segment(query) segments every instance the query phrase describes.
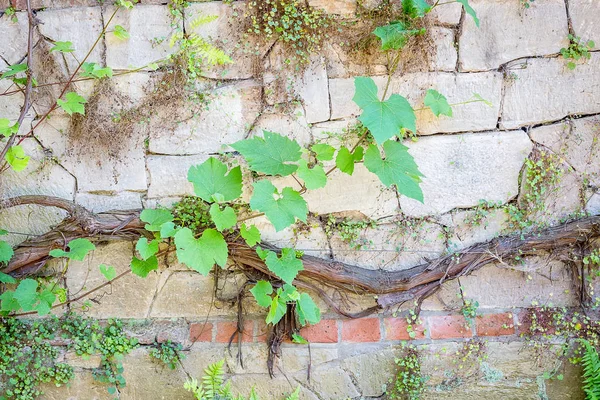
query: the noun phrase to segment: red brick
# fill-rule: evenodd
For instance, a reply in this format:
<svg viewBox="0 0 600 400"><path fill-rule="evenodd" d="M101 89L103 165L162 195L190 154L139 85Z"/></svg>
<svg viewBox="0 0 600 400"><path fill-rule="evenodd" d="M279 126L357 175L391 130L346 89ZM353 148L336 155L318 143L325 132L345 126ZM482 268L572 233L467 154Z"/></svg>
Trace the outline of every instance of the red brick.
<svg viewBox="0 0 600 400"><path fill-rule="evenodd" d="M338 343L338 331L337 320L322 320L315 325L310 326L304 328L300 330L300 335L310 342L313 343Z"/></svg>
<svg viewBox="0 0 600 400"><path fill-rule="evenodd" d="M221 343L229 343L232 336L235 332L234 342L238 341L236 332L237 328L237 322L218 322L217 327L216 342ZM253 321L244 321L244 328L242 336L242 342L253 342L253 328L254 324Z"/></svg>
<svg viewBox="0 0 600 400"><path fill-rule="evenodd" d="M258 342L266 342L269 334L270 328L266 323L264 320L261 320L257 321L257 332L255 340Z"/></svg>
<svg viewBox="0 0 600 400"><path fill-rule="evenodd" d="M498 336L511 335L515 333L514 323L512 314L508 313L504 313L500 314L493 314L483 315L476 317L476 331L478 336Z"/></svg>
<svg viewBox="0 0 600 400"><path fill-rule="evenodd" d="M451 315L449 316L432 316L428 318L430 330L430 335L432 339L463 338L472 337L472 330L463 315Z"/></svg>
<svg viewBox="0 0 600 400"><path fill-rule="evenodd" d="M191 342L212 342L212 335L213 323L192 323L190 326L189 338Z"/></svg>
<svg viewBox="0 0 600 400"><path fill-rule="evenodd" d="M425 327L421 324L417 325L413 325L413 329L415 334L415 338L411 338L407 329L408 325L406 318L397 318L384 318L385 336L386 340L402 340L421 339L425 338Z"/></svg>
<svg viewBox="0 0 600 400"><path fill-rule="evenodd" d="M376 342L381 339L380 326L380 322L378 318L366 318L362 319L344 320L342 323L342 341L351 342Z"/></svg>

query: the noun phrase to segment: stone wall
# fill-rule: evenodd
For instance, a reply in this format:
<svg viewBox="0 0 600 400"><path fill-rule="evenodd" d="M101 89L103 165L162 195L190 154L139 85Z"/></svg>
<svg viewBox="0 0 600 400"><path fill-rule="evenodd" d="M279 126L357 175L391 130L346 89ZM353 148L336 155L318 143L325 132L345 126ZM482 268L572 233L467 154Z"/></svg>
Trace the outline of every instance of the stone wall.
<svg viewBox="0 0 600 400"><path fill-rule="evenodd" d="M594 51L572 71L558 52L568 45L568 33L600 43L600 4L595 0L537 0L525 9L521 0L470 0L482 23L479 29L458 4L441 7L428 17L430 53L416 65L409 63L392 77L390 92L404 95L416 109L421 108L425 91L431 87L445 94L451 104L470 100L475 92L488 101L455 106L453 118L435 118L429 111L418 111L418 139L407 143L423 175L424 204L399 196L358 164L353 178L336 172L327 187L306 193L310 211L316 215L344 212L377 221L376 226L360 231L361 240L369 244L360 250L353 249L336 233L328 237L319 221L312 221L310 232L285 231L276 234L266 221L259 221L265 240L280 246L292 244L310 254L351 263L369 269L399 271L510 231L511 221L503 207L527 200L525 161L542 151L554 155L561 179L544 195L533 221L551 224L578 213L600 214L600 152L600 54ZM528 308L544 305L573 308L579 304L570 267L546 256L517 261L505 260L447 284L423 304L422 320L413 339L407 335L406 314L413 304L363 319L345 320L322 302L323 322L301 331L312 343L309 347L285 343L272 380L267 375L264 312L245 299L245 330L241 339L244 368L237 360L237 338L229 351L226 346L235 330L237 307L213 299L214 277L204 277L166 258L145 280L128 275L97 296L89 309L81 302L68 307L99 319L121 317L143 346L124 359L127 385L118 395L123 399L191 399L182 386L187 373L158 365L148 357L148 345L170 339L186 345L185 371L199 378L207 365L225 357L232 387L247 395L254 384L263 399L277 399L301 384L301 399L380 398L395 373L394 358L401 353L400 342L409 340L421 349L429 399L581 399L578 368L563 364L564 381L540 379L555 363L547 352L540 356L521 335ZM251 53L241 51L246 39L241 26L244 2L193 2L185 9L186 23L198 13L219 15L218 19L196 30L232 55L234 64L208 71L198 84L210 101L198 112L181 103L162 104L122 132L77 125L68 115L58 112L48 121L40 121L53 90L38 90L23 130L39 124L35 136L22 143L32 160L24 172L2 174L0 189L3 197L25 194L46 194L72 200L94 212L170 205L193 190L186 178L188 169L234 142L269 129L294 138L304 145L321 140L338 145L360 112L352 101L354 76L370 75L381 88L385 83L385 58L374 55L361 59L335 41L326 43L305 68L296 70L285 63L286 49L279 43L268 43ZM89 59L117 72L149 64L175 51L164 39L174 31L168 5L150 0L117 15L115 22L129 31L129 40L118 40L109 31ZM80 60L99 34L112 8L92 0L33 0L39 26L35 41L41 50L52 40L71 41ZM114 122L123 111L147 104L163 72L143 69L113 78L109 89L85 80L75 84L77 92L94 101L94 115ZM128 269L134 245L119 242L102 245L85 261L71 263L64 283L71 297L104 281L97 267L101 263L114 266L119 273ZM66 216L61 209L19 206L0 210L0 226L10 228L9 240L14 246L31 235L44 233ZM27 14L21 11L0 17L0 70L23 59L26 53ZM69 388L47 388L46 399L112 399L90 374L96 360L83 361L65 352L77 370L77 378ZM74 68L76 60L51 53L34 61L43 84ZM457 373L461 351L469 340L484 343L487 359L469 364ZM312 5L347 18L357 12L356 0L307 1ZM0 118L17 119L23 95L0 96ZM330 294L352 312L375 304L373 297ZM479 302L478 317L470 325L461 314L461 295ZM242 276L230 276L218 292L225 297L235 293ZM497 205L482 212L481 200ZM19 0L13 6L22 11L25 1ZM0 10L9 7L8 0L0 0ZM0 81L0 91L9 90L5 81Z"/></svg>

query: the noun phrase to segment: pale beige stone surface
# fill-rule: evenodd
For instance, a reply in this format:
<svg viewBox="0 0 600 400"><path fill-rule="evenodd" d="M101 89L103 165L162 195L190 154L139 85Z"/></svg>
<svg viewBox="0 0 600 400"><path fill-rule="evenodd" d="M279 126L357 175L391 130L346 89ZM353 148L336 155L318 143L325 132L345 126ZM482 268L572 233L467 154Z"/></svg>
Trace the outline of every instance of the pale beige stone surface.
<svg viewBox="0 0 600 400"><path fill-rule="evenodd" d="M576 35L582 38L584 42L591 40L595 41L596 49L600 43L600 34L597 28L600 24L600 4L594 0L569 0L568 6L572 24Z"/></svg>
<svg viewBox="0 0 600 400"><path fill-rule="evenodd" d="M6 241L13 246L37 235L41 235L49 231L54 226L61 222L67 216L67 212L61 209L54 207L48 207L32 205L20 205L0 210L0 228L10 231L8 235L2 236L2 240Z"/></svg>
<svg viewBox="0 0 600 400"><path fill-rule="evenodd" d="M26 55L27 51L28 23L27 12L17 12L15 15L17 19L17 22L13 22L11 16L4 14L0 19L0 35L3 39L0 43L0 56L11 65L18 62Z"/></svg>
<svg viewBox="0 0 600 400"><path fill-rule="evenodd" d="M152 198L163 197L169 197L189 195L193 195L193 185L187 179L188 170L191 166L200 164L208 159L208 156L202 155L194 156L147 156L147 162L148 174L149 178L148 197Z"/></svg>

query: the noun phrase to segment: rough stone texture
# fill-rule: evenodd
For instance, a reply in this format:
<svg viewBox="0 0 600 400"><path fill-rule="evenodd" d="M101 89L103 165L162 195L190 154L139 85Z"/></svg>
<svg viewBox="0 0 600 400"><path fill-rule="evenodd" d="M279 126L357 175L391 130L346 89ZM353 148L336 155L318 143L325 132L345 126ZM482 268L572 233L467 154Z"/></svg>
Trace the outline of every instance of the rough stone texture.
<svg viewBox="0 0 600 400"><path fill-rule="evenodd" d="M421 186L424 194L424 204L405 197L400 198L401 210L409 216L421 216L449 211L455 208L463 208L476 206L480 200L504 203L518 194L518 177L524 161L533 146L524 132L515 131L513 132L494 132L422 138L418 142L409 144L410 151L424 176Z"/></svg>
<svg viewBox="0 0 600 400"><path fill-rule="evenodd" d="M71 74L79 64L77 60L81 61L92 47L100 34L103 26L101 11L100 7L83 7L81 8L72 8L61 10L51 10L37 12L36 16L41 22L38 26L41 34L50 39L56 41L69 41L73 43L74 53L64 55ZM100 41L85 62L93 62L103 65L104 42ZM64 22L69 20L69 24Z"/></svg>
<svg viewBox="0 0 600 400"><path fill-rule="evenodd" d="M266 380L264 375L245 374L232 376L230 380L232 389L234 393L238 393L248 396L253 386L257 395L262 399L283 399L296 389L297 385L294 381L283 376L277 375L275 378ZM300 393L300 400L317 400L319 398L306 388L302 387Z"/></svg>
<svg viewBox="0 0 600 400"><path fill-rule="evenodd" d="M296 249L304 251L305 254L325 258L330 255L327 236L318 221L310 219L307 221L309 229L300 229L296 226L289 227L277 233L273 226L266 217L259 217L252 220L252 222L260 231L262 240L278 247L295 247Z"/></svg>
<svg viewBox="0 0 600 400"><path fill-rule="evenodd" d="M388 95L396 93L406 97L415 109L421 108L427 90L432 88L441 91L451 104L462 102L473 98L475 92L491 103L492 107L480 102L454 107L453 118L443 116L436 118L430 110L417 111L417 132L425 135L441 132L456 132L490 130L496 127L501 100L500 101L502 79L500 74L495 72L465 74L439 73L413 73L393 78L388 91ZM338 119L360 114L360 110L352 100L352 95L354 91L354 79L331 79L329 84L332 112L331 119ZM373 77L381 94L386 82L386 77Z"/></svg>
<svg viewBox="0 0 600 400"><path fill-rule="evenodd" d="M441 27L432 27L430 30L430 34L435 40L434 44L435 48L434 54L429 61L429 70L448 71L454 71L455 69L458 58L457 51L455 47L455 38L454 31L450 29Z"/></svg>
<svg viewBox="0 0 600 400"><path fill-rule="evenodd" d="M513 78L506 84L503 109L500 123L502 127L509 129L513 128L558 120L573 114L590 114L597 113L600 109L600 101L595 94L600 90L600 55L592 52L591 59L581 63L573 71L566 69L566 61L562 58L547 58L529 59L509 67L509 73Z"/></svg>
<svg viewBox="0 0 600 400"><path fill-rule="evenodd" d="M585 211L589 212L592 215L596 215L600 214L600 193L594 193L589 199L586 204Z"/></svg>
<svg viewBox="0 0 600 400"><path fill-rule="evenodd" d="M452 235L449 239L449 246L451 250L457 251L476 244L488 241L500 235L507 228L506 224L508 217L507 213L501 209L493 209L487 211L483 210L479 212L482 216L482 220L476 223L474 220L478 215L478 211L459 211L451 215L450 221Z"/></svg>
<svg viewBox="0 0 600 400"><path fill-rule="evenodd" d="M119 192L121 193L109 194L76 193L75 202L80 205L93 212L103 212L113 210L119 210L142 209L141 195L139 193L127 192Z"/></svg>
<svg viewBox="0 0 600 400"><path fill-rule="evenodd" d="M129 32L130 36L127 40L118 39L113 33L106 33L106 64L114 69L126 69L143 67L150 63L163 59L175 51L176 47L170 47L169 42L170 37L173 32L171 15L168 7L161 5L138 5L132 9L118 12L113 20L113 26L120 25ZM109 7L105 10L105 15L111 15L115 8ZM178 29L183 28L178 25Z"/></svg>
<svg viewBox="0 0 600 400"><path fill-rule="evenodd" d="M150 137L149 144L149 150L154 153L163 154L176 154L181 155L214 153L220 151L229 144L244 138L246 132L254 122L260 110L260 88L255 81L245 81L240 83L224 86L216 90L211 94L208 106L197 116L191 109L183 113L190 114L182 118L182 122L175 124L171 129L165 129L165 121L170 118L169 112L159 112L152 116L149 126ZM182 107L186 107L185 103Z"/></svg>
<svg viewBox="0 0 600 400"><path fill-rule="evenodd" d="M16 13L17 22L13 22L11 16L5 14L0 17L0 35L3 39L0 43L0 57L11 65L16 63L23 59L27 52L28 24L28 20L27 13L23 12Z"/></svg>
<svg viewBox="0 0 600 400"><path fill-rule="evenodd" d="M481 309L499 308L528 307L538 304L553 305L558 307L563 306L574 306L577 302L576 295L572 289L571 277L567 267L557 261L548 261L542 259L536 262L529 259L523 269L525 271L511 270L509 265L493 266L487 266L471 274L460 279L465 298L477 299Z"/></svg>
<svg viewBox="0 0 600 400"><path fill-rule="evenodd" d="M42 388L44 394L38 398L41 400L113 400L115 396L108 393L106 384L99 382L95 380L91 371L75 371L75 376L68 386L57 387L52 384L45 384Z"/></svg>
<svg viewBox="0 0 600 400"><path fill-rule="evenodd" d="M445 249L443 231L439 225L425 222L413 226L390 223L383 225L379 225L375 228L362 230L357 245L363 245L359 250L353 249L336 234L331 241L331 247L336 260L370 269L379 269L391 271L406 269L424 262L428 259L432 259L441 255Z"/></svg>
<svg viewBox="0 0 600 400"><path fill-rule="evenodd" d="M107 157L104 148L90 148L85 140L81 139L75 140L70 136L69 125L69 119L65 117L55 117L50 120L41 124L36 130L37 137L45 147L51 148L54 156L58 157L59 162L77 179L77 190L88 192L100 192L128 190L133 191L146 190L146 183L144 137L138 132L134 130L130 136L120 138L121 143L119 156ZM93 176L89 172L94 171Z"/></svg>
<svg viewBox="0 0 600 400"><path fill-rule="evenodd" d="M361 54L359 58L354 54L345 46L343 46L338 43L325 43L323 47L323 52L326 62L328 78L347 78L355 76L383 75L387 73L387 68L385 64L385 57L379 52L375 52L367 55Z"/></svg>
<svg viewBox="0 0 600 400"><path fill-rule="evenodd" d="M476 26L472 18L467 16L464 22L459 44L461 70L468 71L476 71L496 69L502 64L518 58L545 55L558 53L562 47L568 46L568 27L566 10L564 0L550 0L538 3L532 2L531 8L525 9L520 2L501 0L472 0L470 3L475 10L480 21L480 27Z"/></svg>
<svg viewBox="0 0 600 400"><path fill-rule="evenodd" d="M306 147L312 142L311 130L301 108L296 108L288 112L278 112L276 111L261 113L257 119L252 129L251 136L263 136L263 131L265 130L281 134L297 141L301 146Z"/></svg>
<svg viewBox="0 0 600 400"><path fill-rule="evenodd" d="M353 15L356 10L357 6L357 0L308 0L309 6L321 9L328 14Z"/></svg>
<svg viewBox="0 0 600 400"><path fill-rule="evenodd" d="M3 240L14 246L30 238L30 235L40 235L46 233L54 226L61 222L68 214L63 210L53 207L46 207L31 205L20 205L0 210L0 226L9 231L8 235L2 237Z"/></svg>
<svg viewBox="0 0 600 400"><path fill-rule="evenodd" d="M328 87L328 77L324 57L321 56L313 58L296 84L296 89L303 103L306 115L306 119L308 123L314 123L328 120L330 116L330 109Z"/></svg>
<svg viewBox="0 0 600 400"><path fill-rule="evenodd" d="M459 24L462 12L462 5L458 3L452 3L437 7L431 11L430 15L434 20L436 22L443 25L457 25Z"/></svg>
<svg viewBox="0 0 600 400"><path fill-rule="evenodd" d="M24 95L19 92L10 95L0 96L0 115L4 118L11 120L11 122L16 122L20 114L21 106L24 101ZM11 81L2 79L4 80L0 80L0 93L4 93L15 89ZM5 71L5 64L2 62L0 62L0 70Z"/></svg>
<svg viewBox="0 0 600 400"><path fill-rule="evenodd" d="M600 39L600 34L597 28L600 24L600 6L595 0L569 0L569 12L574 31L576 35L581 37L584 41L591 40L595 41L597 49Z"/></svg>
<svg viewBox="0 0 600 400"><path fill-rule="evenodd" d="M378 397L383 395L389 382L394 376L396 369L394 361L395 352L389 348L385 350L367 353L347 358L340 365L353 376L363 397ZM377 370L377 373L372 373Z"/></svg>
<svg viewBox="0 0 600 400"><path fill-rule="evenodd" d="M148 197L161 197L193 195L193 186L187 179L187 174L190 167L204 162L209 157L204 155L197 156L147 156L147 165L149 178Z"/></svg>
<svg viewBox="0 0 600 400"><path fill-rule="evenodd" d="M96 300L87 312L88 316L98 318L147 318L159 278L159 273L152 272L145 278L141 278L131 273L108 286L103 290L98 291L92 298ZM70 298L74 297L107 281L99 270L99 264L113 266L118 274L130 269L130 264L133 253L133 244L129 242L116 242L104 246L100 246L83 261L71 261L66 275L66 279ZM84 300L80 300L72 306L76 308L82 307Z"/></svg>
<svg viewBox="0 0 600 400"><path fill-rule="evenodd" d="M340 399L353 398L361 395L360 394L347 373L340 367L326 365L314 369L311 374L311 381L303 383L311 388L314 392L319 394L320 397L328 399ZM301 379L307 379L304 375Z"/></svg>

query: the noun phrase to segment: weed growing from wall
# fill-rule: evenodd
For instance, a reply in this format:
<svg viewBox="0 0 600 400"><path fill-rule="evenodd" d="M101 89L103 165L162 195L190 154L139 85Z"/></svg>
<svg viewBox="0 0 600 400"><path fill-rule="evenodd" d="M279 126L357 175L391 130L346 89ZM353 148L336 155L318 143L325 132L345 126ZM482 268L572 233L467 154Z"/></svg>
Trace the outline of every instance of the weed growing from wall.
<svg viewBox="0 0 600 400"><path fill-rule="evenodd" d="M568 60L567 65L567 69L574 70L577 66L577 61L584 60L589 60L591 57L590 51L595 47L594 41L590 40L586 42L582 41L580 37L569 34L568 37L569 42L569 46L560 50L562 57Z"/></svg>

